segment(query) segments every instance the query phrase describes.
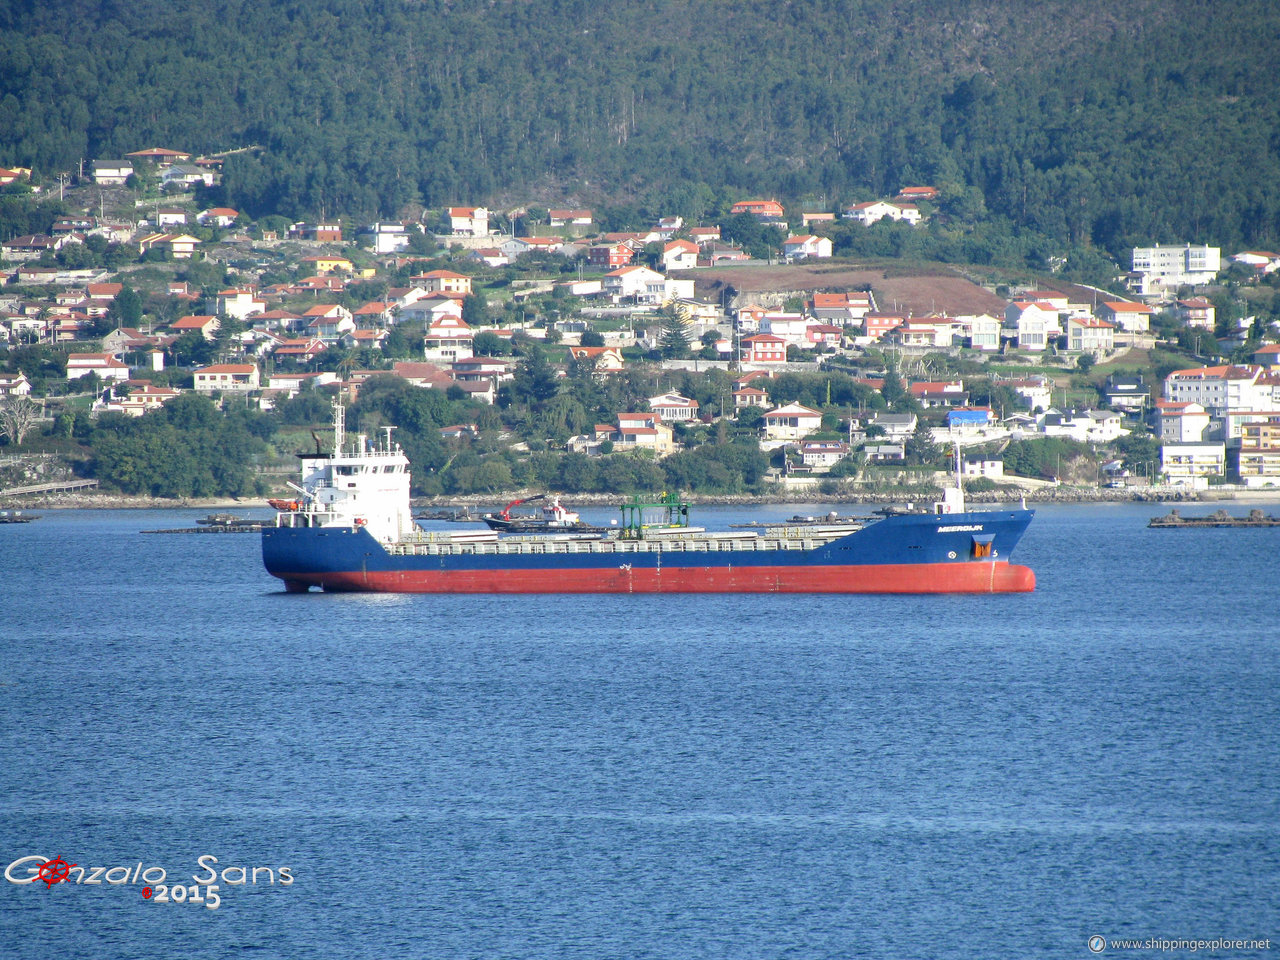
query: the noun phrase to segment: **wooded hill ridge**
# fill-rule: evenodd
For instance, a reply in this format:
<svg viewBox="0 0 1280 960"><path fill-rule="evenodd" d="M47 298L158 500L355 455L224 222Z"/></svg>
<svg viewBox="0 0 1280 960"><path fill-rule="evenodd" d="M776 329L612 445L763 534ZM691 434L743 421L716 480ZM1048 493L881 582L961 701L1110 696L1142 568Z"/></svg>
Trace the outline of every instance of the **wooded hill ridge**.
<svg viewBox="0 0 1280 960"><path fill-rule="evenodd" d="M621 223L645 211L696 218L725 209L727 200L755 194L828 210L921 183L940 187L942 216L1007 235L1038 235L1064 246L1103 248L1123 263L1128 247L1160 241L1263 246L1280 236L1280 56L1280 4L1233 5L1197 0L1100 0L1090 3L1007 0L674 0L617 1L271 0L0 0L0 165L29 167L46 174L155 145L207 154L250 145L260 148L225 159L225 203L251 214L393 216L424 206L550 202L590 204Z"/></svg>

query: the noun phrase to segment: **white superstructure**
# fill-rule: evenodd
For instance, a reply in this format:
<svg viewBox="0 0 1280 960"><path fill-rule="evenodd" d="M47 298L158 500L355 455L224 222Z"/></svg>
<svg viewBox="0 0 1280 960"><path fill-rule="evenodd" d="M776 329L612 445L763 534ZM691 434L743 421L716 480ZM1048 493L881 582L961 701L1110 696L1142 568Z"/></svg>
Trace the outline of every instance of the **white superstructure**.
<svg viewBox="0 0 1280 960"><path fill-rule="evenodd" d="M348 449L345 432L345 408L335 403L335 430L334 447L331 453L301 454L301 483L289 485L299 494L298 499L285 503L277 518L277 526L362 527L378 540L388 544L397 541L415 529L410 504L410 474L409 461L399 445L391 441L391 427L386 427L382 441L372 441L362 433Z"/></svg>

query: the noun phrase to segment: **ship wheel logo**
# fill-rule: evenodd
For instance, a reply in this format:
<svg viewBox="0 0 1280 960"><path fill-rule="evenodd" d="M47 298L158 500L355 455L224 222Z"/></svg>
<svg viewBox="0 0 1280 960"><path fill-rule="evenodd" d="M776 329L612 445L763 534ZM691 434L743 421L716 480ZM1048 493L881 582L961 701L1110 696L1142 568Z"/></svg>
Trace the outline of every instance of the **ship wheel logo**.
<svg viewBox="0 0 1280 960"><path fill-rule="evenodd" d="M37 879L44 881L49 889L55 884L67 880L70 870L77 864L69 864L59 857L42 864L37 871Z"/></svg>

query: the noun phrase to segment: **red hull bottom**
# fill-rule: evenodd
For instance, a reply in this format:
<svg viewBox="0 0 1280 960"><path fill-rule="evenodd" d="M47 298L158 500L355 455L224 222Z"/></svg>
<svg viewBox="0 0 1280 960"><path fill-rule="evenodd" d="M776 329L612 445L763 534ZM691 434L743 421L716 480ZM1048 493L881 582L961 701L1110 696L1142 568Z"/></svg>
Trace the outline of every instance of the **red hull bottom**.
<svg viewBox="0 0 1280 960"><path fill-rule="evenodd" d="M770 593L1005 593L1034 591L1036 577L1031 569L1002 561L862 566L696 567L620 570L583 569L475 571L360 571L313 574L276 573L290 592L302 592L314 585L329 591L420 593Z"/></svg>

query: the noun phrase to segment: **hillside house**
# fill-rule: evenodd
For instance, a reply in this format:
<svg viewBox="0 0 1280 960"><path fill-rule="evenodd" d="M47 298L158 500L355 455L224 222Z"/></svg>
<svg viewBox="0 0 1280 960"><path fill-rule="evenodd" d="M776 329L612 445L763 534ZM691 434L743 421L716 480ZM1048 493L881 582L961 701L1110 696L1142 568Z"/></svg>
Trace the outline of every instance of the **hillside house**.
<svg viewBox="0 0 1280 960"><path fill-rule="evenodd" d="M569 361L590 362L594 364L595 374L600 375L620 372L624 367L625 361L618 347L606 346L594 347L577 345L568 347Z"/></svg>
<svg viewBox="0 0 1280 960"><path fill-rule="evenodd" d="M735 414L745 408L756 407L767 410L771 402L767 392L756 387L746 386L732 392Z"/></svg>
<svg viewBox="0 0 1280 960"><path fill-rule="evenodd" d="M14 397L31 395L31 385L24 373L19 372L15 374L0 374L0 396Z"/></svg>
<svg viewBox="0 0 1280 960"><path fill-rule="evenodd" d="M646 267L635 265L625 267L609 272L603 279L603 292L616 302L633 298L638 303L661 304L667 299L667 284L664 275Z"/></svg>
<svg viewBox="0 0 1280 960"><path fill-rule="evenodd" d="M876 312L868 312L863 317L865 336L872 341L879 340L905 322L906 318L901 315Z"/></svg>
<svg viewBox="0 0 1280 960"><path fill-rule="evenodd" d="M660 457L674 452L675 446L671 427L664 422L660 416L651 413L619 413L617 426L602 424L596 426L596 437L598 441L611 440L617 451L648 450Z"/></svg>
<svg viewBox="0 0 1280 960"><path fill-rule="evenodd" d="M1280 254L1268 251L1244 251L1234 255L1230 259L1234 262L1251 267L1259 274L1263 275L1273 273L1280 269Z"/></svg>
<svg viewBox="0 0 1280 960"><path fill-rule="evenodd" d="M94 161L93 180L99 185L123 186L129 177L134 174L134 167L132 162L127 160L104 160Z"/></svg>
<svg viewBox="0 0 1280 960"><path fill-rule="evenodd" d="M735 215L743 213L748 213L763 221L769 222L785 220L785 212L782 204L775 200L745 200L734 203L730 210L730 215Z"/></svg>
<svg viewBox="0 0 1280 960"><path fill-rule="evenodd" d="M1101 304L1097 312L1100 318L1129 333L1145 333L1150 331L1150 320L1153 313L1153 308L1145 304L1120 301L1111 301Z"/></svg>
<svg viewBox="0 0 1280 960"><path fill-rule="evenodd" d="M813 318L842 326L862 319L873 309L874 305L870 293L845 293L815 293L807 305L808 312Z"/></svg>
<svg viewBox="0 0 1280 960"><path fill-rule="evenodd" d="M426 362L396 361L392 367L392 373L404 379L415 386L445 390L455 382L446 370L434 363Z"/></svg>
<svg viewBox="0 0 1280 960"><path fill-rule="evenodd" d="M446 212L449 231L452 236L483 237L489 234L489 219L490 213L485 207L449 207Z"/></svg>
<svg viewBox="0 0 1280 960"><path fill-rule="evenodd" d="M813 470L824 471L828 470L841 460L848 456L850 449L848 443L841 441L805 441L800 444L799 450L803 465Z"/></svg>
<svg viewBox="0 0 1280 960"><path fill-rule="evenodd" d="M699 405L697 401L674 393L667 393L655 397L649 398L648 403L651 411L667 422L686 422L698 420Z"/></svg>
<svg viewBox="0 0 1280 960"><path fill-rule="evenodd" d="M190 164L182 164L174 163L161 171L161 181L163 186L175 185L187 191L198 183L208 187L213 186L216 180L216 174L211 170Z"/></svg>
<svg viewBox="0 0 1280 960"><path fill-rule="evenodd" d="M220 325L218 318L212 315L186 315L173 322L170 326L170 330L177 335L193 332L198 333L206 340L211 341L215 339Z"/></svg>
<svg viewBox="0 0 1280 960"><path fill-rule="evenodd" d="M474 331L458 316L447 314L431 322L424 336L424 359L432 363L449 364L472 357Z"/></svg>
<svg viewBox="0 0 1280 960"><path fill-rule="evenodd" d="M688 240L681 240L668 241L664 246L662 254L663 267L668 270L697 268L700 249L698 245Z"/></svg>
<svg viewBox="0 0 1280 960"><path fill-rule="evenodd" d="M1103 319L1070 317L1066 322L1067 349L1074 351L1101 354L1114 350L1114 325Z"/></svg>
<svg viewBox="0 0 1280 960"><path fill-rule="evenodd" d="M961 333L970 349L986 351L998 351L1000 347L1002 323L1000 319L987 314L980 315L963 315L955 318Z"/></svg>
<svg viewBox="0 0 1280 960"><path fill-rule="evenodd" d="M1004 465L1003 460L993 454L977 453L971 453L963 455L961 470L964 477L982 477L990 479L1000 479L1004 477Z"/></svg>
<svg viewBox="0 0 1280 960"><path fill-rule="evenodd" d="M233 226L240 215L238 211L232 208L216 207L204 210L196 215L196 219L199 224L206 226L214 226L225 229Z"/></svg>
<svg viewBox="0 0 1280 960"><path fill-rule="evenodd" d="M407 249L409 245L410 235L405 224L397 221L379 221L371 224L362 232L371 234L373 239L372 248L373 252L378 255L398 252Z"/></svg>
<svg viewBox="0 0 1280 960"><path fill-rule="evenodd" d="M1216 309L1212 302L1203 297L1195 297L1176 301L1175 310L1177 316L1190 327L1212 331L1216 324Z"/></svg>
<svg viewBox="0 0 1280 960"><path fill-rule="evenodd" d="M887 339L903 346L929 348L937 347L944 348L952 346L960 326L950 318L930 318L909 318L889 332Z"/></svg>
<svg viewBox="0 0 1280 960"><path fill-rule="evenodd" d="M822 413L794 402L765 412L763 419L764 436L766 440L797 440L821 429Z"/></svg>
<svg viewBox="0 0 1280 960"><path fill-rule="evenodd" d="M127 393L121 395L109 394L104 398L94 402L93 409L98 412L117 412L136 417L140 417L163 406L164 404L180 395L180 391L171 388L155 386L149 383L140 383L135 385L126 385Z"/></svg>
<svg viewBox="0 0 1280 960"><path fill-rule="evenodd" d="M153 147L125 154L126 158L135 162L143 161L155 164L158 169L163 169L175 163L183 163L191 160L193 156L189 153L165 148Z"/></svg>
<svg viewBox="0 0 1280 960"><path fill-rule="evenodd" d="M139 253L145 254L154 249L165 251L176 260L191 259L200 242L197 238L184 234L160 233L153 233L138 239Z"/></svg>
<svg viewBox="0 0 1280 960"><path fill-rule="evenodd" d="M556 209L548 211L549 221L549 226L556 227L572 226L577 227L590 227L593 222L593 215L591 210Z"/></svg>
<svg viewBox="0 0 1280 960"><path fill-rule="evenodd" d="M1173 443L1197 443L1211 439L1214 433L1212 417L1200 403L1181 402L1157 401L1155 413L1156 434L1162 442Z"/></svg>
<svg viewBox="0 0 1280 960"><path fill-rule="evenodd" d="M595 267L611 269L623 267L630 264L634 258L635 252L631 247L624 243L595 244L587 249L587 259L589 264Z"/></svg>
<svg viewBox="0 0 1280 960"><path fill-rule="evenodd" d="M1150 403L1150 391L1141 374L1133 373L1113 373L1108 376L1104 386L1103 391L1109 405L1114 409L1140 415Z"/></svg>
<svg viewBox="0 0 1280 960"><path fill-rule="evenodd" d="M921 214L915 204L907 202L893 202L882 200L854 204L845 210L843 217L869 226L883 219L906 223L915 227L921 220Z"/></svg>
<svg viewBox="0 0 1280 960"><path fill-rule="evenodd" d="M885 439L892 442L901 442L911 437L918 425L918 420L915 414L909 413L902 414L883 412L878 412L869 420L868 428L876 427L883 431Z"/></svg>
<svg viewBox="0 0 1280 960"><path fill-rule="evenodd" d="M438 293L455 294L464 298L472 294L472 278L449 270L437 269L410 277L410 283L425 290L429 293Z"/></svg>
<svg viewBox="0 0 1280 960"><path fill-rule="evenodd" d="M291 361L300 365L307 365L328 349L328 345L321 339L314 337L306 337L285 340L277 343L271 352L273 357L278 361Z"/></svg>
<svg viewBox="0 0 1280 960"><path fill-rule="evenodd" d="M329 345L336 344L344 335L356 329L355 321L350 311L338 304L317 304L306 311L303 316L305 324L304 331L308 336L318 339Z"/></svg>
<svg viewBox="0 0 1280 960"><path fill-rule="evenodd" d="M195 370L193 374L194 380L194 389L198 392L235 392L244 393L261 389L260 374L256 364L218 364Z"/></svg>
<svg viewBox="0 0 1280 960"><path fill-rule="evenodd" d="M219 315L231 317L242 320L256 314L265 313L267 306L266 301L258 297L254 287L232 287L218 292L215 301L215 312Z"/></svg>
<svg viewBox="0 0 1280 960"><path fill-rule="evenodd" d="M959 407L968 403L968 394L964 387L962 380L939 382L916 382L909 385L909 392L924 408L941 407Z"/></svg>
<svg viewBox="0 0 1280 960"><path fill-rule="evenodd" d="M796 235L787 238L783 244L783 256L790 260L820 258L830 258L832 254L832 242L829 238L812 235Z"/></svg>
<svg viewBox="0 0 1280 960"><path fill-rule="evenodd" d="M740 345L741 355L740 359L743 364L764 365L773 365L785 363L787 359L786 354L787 342L783 338L769 334L759 334L742 339Z"/></svg>

